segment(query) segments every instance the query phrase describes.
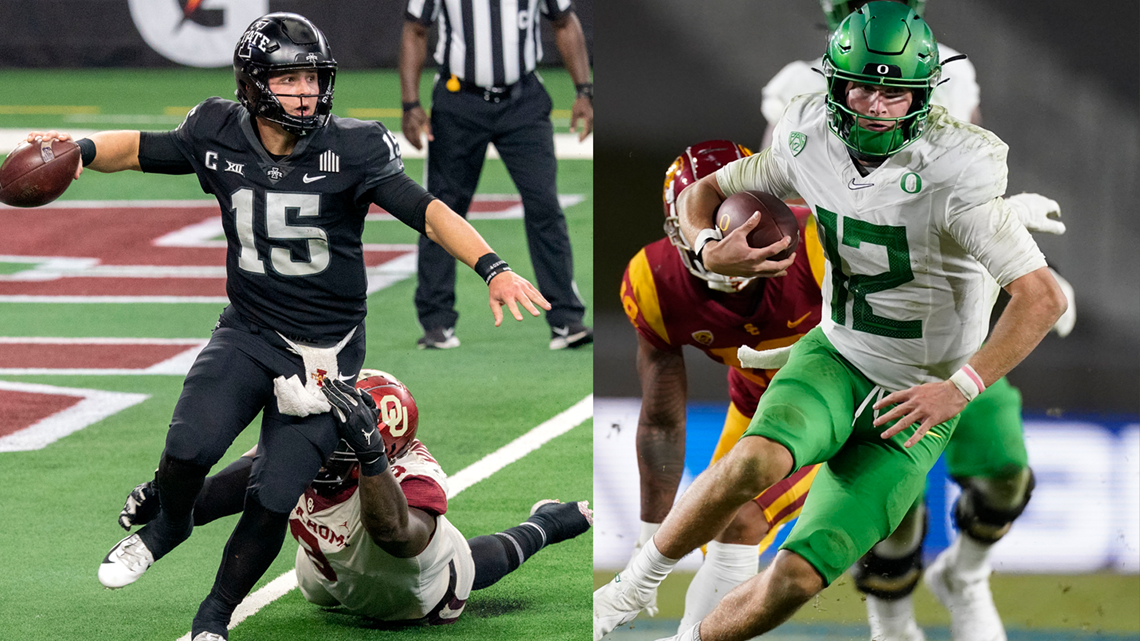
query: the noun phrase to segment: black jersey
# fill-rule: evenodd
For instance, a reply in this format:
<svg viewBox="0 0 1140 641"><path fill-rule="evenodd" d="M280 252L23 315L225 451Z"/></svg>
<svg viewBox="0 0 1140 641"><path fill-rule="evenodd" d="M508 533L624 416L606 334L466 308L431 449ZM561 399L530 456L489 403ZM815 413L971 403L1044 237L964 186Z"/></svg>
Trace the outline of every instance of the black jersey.
<svg viewBox="0 0 1140 641"><path fill-rule="evenodd" d="M332 116L325 126L298 140L292 154L278 160L269 154L259 140L249 113L236 102L212 97L196 106L173 134L173 139L198 177L204 191L214 195L220 204L227 243L227 293L232 305L249 320L287 335L325 343L337 342L365 318L367 282L361 237L367 208L385 182L408 184L396 140L382 124ZM398 205L391 213L410 224L416 213Z"/></svg>

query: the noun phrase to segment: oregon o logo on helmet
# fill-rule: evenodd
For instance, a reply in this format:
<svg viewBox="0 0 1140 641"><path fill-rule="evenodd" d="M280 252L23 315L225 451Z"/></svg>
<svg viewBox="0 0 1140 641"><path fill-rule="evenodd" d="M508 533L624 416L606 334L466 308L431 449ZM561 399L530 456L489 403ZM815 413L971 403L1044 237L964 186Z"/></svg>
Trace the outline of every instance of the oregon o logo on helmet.
<svg viewBox="0 0 1140 641"><path fill-rule="evenodd" d="M922 187L922 181L920 176L917 173L909 172L904 174L900 182L900 187L904 192L912 194L918 193Z"/></svg>
<svg viewBox="0 0 1140 641"><path fill-rule="evenodd" d="M889 66L885 64L879 64L876 69L877 73L881 75L887 75L889 72Z"/></svg>
<svg viewBox="0 0 1140 641"><path fill-rule="evenodd" d="M177 63L197 67L220 67L232 64L235 43L253 21L269 12L269 0L190 0L184 10L177 0L128 0L131 16L140 34L149 46L164 57ZM195 15L207 12L220 15L221 24L217 26L205 26L194 20ZM210 22L216 21L216 16L212 15Z"/></svg>

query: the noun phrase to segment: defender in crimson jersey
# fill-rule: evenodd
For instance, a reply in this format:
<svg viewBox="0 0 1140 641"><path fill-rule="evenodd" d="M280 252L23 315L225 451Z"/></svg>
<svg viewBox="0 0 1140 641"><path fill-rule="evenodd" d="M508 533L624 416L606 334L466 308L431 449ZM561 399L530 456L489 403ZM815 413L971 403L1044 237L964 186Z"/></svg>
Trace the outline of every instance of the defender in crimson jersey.
<svg viewBox="0 0 1140 641"><path fill-rule="evenodd" d="M731 406L712 461L720 459L743 434L774 371L741 367L736 351L742 344L761 351L791 345L821 321L821 288L824 260L814 222L805 208L792 207L800 224L801 248L785 277L766 279L734 279L706 272L689 246L677 232L674 200L686 186L750 152L731 141L715 140L691 146L668 168L664 188L667 238L652 243L637 253L626 268L621 287L622 304L638 335L638 369L644 395L637 435L641 488L641 544L650 537L672 507L683 469L686 385L682 347L689 344L726 366ZM700 602L745 580L757 571L757 555L770 545L779 527L798 516L816 467L808 465L742 507L733 523L708 546L706 560L690 587L686 611L708 611Z"/></svg>

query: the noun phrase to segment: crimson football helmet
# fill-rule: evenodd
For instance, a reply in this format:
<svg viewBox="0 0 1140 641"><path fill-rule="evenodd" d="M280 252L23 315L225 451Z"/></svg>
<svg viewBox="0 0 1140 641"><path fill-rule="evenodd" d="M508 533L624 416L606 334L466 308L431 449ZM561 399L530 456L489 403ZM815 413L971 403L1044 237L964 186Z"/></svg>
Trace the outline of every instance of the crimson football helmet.
<svg viewBox="0 0 1140 641"><path fill-rule="evenodd" d="M418 409L415 401L407 387L390 374L378 370L361 369L356 386L359 391L369 393L375 402L379 414L378 429L385 444L389 461L394 461L407 452L416 436L418 427Z"/></svg>
<svg viewBox="0 0 1140 641"><path fill-rule="evenodd" d="M407 387L390 374L378 370L362 369L358 375L357 389L372 396L378 411L378 430L384 442L389 461L394 462L410 449L418 431L418 409L415 401ZM342 439L312 482L313 488L323 495L334 494L356 482L359 466L357 456L346 441Z"/></svg>
<svg viewBox="0 0 1140 641"><path fill-rule="evenodd" d="M253 117L261 117L278 124L286 131L297 136L304 136L327 124L331 111L337 66L324 34L308 19L294 13L270 13L253 22L242 35L235 49L233 67L237 84L236 96ZM317 98L315 112L306 116L294 116L287 114L279 99L269 88L269 79L273 73L293 70L317 70L319 94L303 96Z"/></svg>
<svg viewBox="0 0 1140 641"><path fill-rule="evenodd" d="M665 216L664 230L672 243L678 250L684 264L693 275L706 281L711 289L727 292L738 292L751 282L751 278L725 276L708 271L696 258L695 252L681 232L679 217L676 210L676 201L681 192L690 185L733 161L752 155L751 151L742 145L726 140L711 140L692 145L676 158L666 173L663 189L663 201Z"/></svg>

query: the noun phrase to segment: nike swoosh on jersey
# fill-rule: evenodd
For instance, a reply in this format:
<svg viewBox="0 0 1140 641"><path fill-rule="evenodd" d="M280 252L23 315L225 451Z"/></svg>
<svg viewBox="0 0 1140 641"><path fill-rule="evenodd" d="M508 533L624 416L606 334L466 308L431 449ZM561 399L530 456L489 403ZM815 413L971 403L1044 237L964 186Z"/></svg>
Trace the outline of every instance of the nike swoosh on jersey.
<svg viewBox="0 0 1140 641"><path fill-rule="evenodd" d="M860 183L856 183L853 177L848 185L848 189L855 190L862 189L874 186L874 183L866 184Z"/></svg>
<svg viewBox="0 0 1140 641"><path fill-rule="evenodd" d="M326 175L322 175L310 177L306 172L302 179L304 183L308 184L327 177Z"/></svg>
<svg viewBox="0 0 1140 641"><path fill-rule="evenodd" d="M797 326L807 319L811 314L811 312L808 312L798 319L794 321L787 321L787 326L789 329Z"/></svg>

